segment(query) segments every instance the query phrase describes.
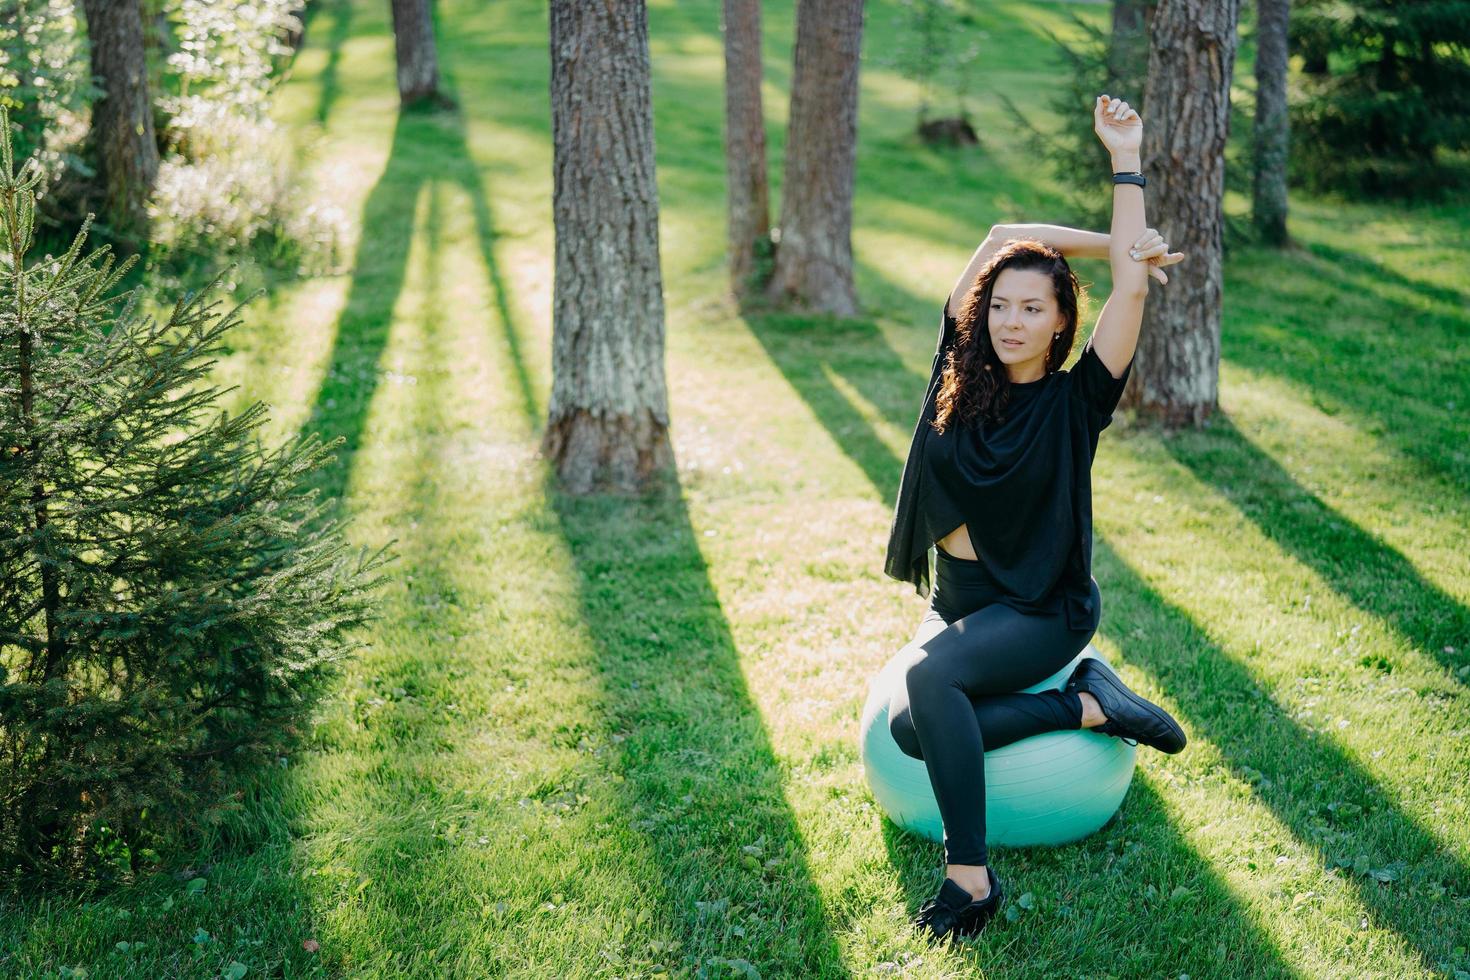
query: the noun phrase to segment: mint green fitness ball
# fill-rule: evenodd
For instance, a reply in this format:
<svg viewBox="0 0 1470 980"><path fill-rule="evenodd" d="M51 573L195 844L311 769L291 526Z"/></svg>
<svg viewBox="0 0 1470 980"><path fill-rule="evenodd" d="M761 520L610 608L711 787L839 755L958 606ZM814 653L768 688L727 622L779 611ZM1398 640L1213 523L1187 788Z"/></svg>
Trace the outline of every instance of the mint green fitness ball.
<svg viewBox="0 0 1470 980"><path fill-rule="evenodd" d="M1119 808L1132 779L1137 748L1119 739L1083 729L1040 734L985 753L983 762L986 794L986 844L1012 846L1058 845L1075 841L1098 831ZM860 726L860 752L867 781L881 807L897 825L941 844L943 840L943 823L924 762L904 754L891 735L888 708L892 693L903 683L908 648L903 649L872 679ZM1091 656L1107 661L1090 645L1057 673L1023 690L1031 693L1061 688L1081 658Z"/></svg>

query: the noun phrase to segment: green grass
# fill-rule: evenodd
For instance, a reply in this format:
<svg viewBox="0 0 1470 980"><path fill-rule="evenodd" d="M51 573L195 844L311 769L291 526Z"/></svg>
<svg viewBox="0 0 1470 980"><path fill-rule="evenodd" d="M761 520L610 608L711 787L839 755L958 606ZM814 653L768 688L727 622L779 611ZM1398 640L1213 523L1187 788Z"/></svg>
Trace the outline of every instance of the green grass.
<svg viewBox="0 0 1470 980"><path fill-rule="evenodd" d="M996 869L1032 906L959 951L927 951L906 922L939 883L940 847L901 833L881 815L864 784L855 738L868 678L913 634L923 601L880 573L893 495L931 356L940 302L991 222L1055 220L1060 191L1027 156L998 102L977 100L982 150L930 151L913 140L910 84L876 68L864 74L854 242L867 319L738 318L724 294L719 4L656 3L650 9L672 424L681 493L638 500L574 500L552 493L537 449L549 392L552 230L545 4L440 4L441 57L462 112L397 118L386 3L331 4L318 11L278 108L323 199L357 214L361 238L349 275L281 285L255 306L219 376L274 406L274 439L308 425L347 442L323 486L342 496L364 545L396 539L402 557L366 654L347 671L302 753L265 775L196 861L93 898L34 896L0 909L0 974L41 977L72 966L106 977L214 976L235 960L256 976L581 976L740 975L742 960L769 978L822 976L1411 977L1470 970L1470 762L1470 429L1470 295L1464 282L1467 210L1293 200L1297 254L1234 250L1227 264L1220 417L1209 429L1168 438L1122 414L1104 436L1094 472L1103 649L1129 682L1179 716L1192 742L1180 756L1145 753L1117 820L1088 840L1058 849L996 849ZM1101 20L1107 6L1008 2L989 6L978 93L1002 89L1039 114L1059 68L1037 29L1071 10ZM778 182L793 12L767 3L767 110ZM871 4L866 53L890 43L895 4ZM1096 313L1107 285L1104 263L1083 263Z"/></svg>

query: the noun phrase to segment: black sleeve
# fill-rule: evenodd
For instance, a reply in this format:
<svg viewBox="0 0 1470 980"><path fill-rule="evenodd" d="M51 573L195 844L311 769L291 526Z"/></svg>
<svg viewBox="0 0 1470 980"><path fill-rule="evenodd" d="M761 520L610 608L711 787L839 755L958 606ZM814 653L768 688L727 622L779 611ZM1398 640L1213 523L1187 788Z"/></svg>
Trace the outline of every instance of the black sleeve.
<svg viewBox="0 0 1470 980"><path fill-rule="evenodd" d="M1133 358L1126 364L1121 378L1114 378L1107 367L1097 355L1090 338L1071 371L1073 396L1081 399L1094 413L1104 419L1110 419L1121 397L1131 370Z"/></svg>

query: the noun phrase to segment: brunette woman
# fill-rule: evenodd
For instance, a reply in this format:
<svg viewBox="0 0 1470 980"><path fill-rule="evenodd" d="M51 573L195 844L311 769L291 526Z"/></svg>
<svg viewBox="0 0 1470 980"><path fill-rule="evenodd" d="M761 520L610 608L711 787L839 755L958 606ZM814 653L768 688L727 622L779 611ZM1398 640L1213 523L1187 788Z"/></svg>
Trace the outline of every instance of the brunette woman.
<svg viewBox="0 0 1470 980"><path fill-rule="evenodd" d="M976 251L945 305L930 382L904 470L885 561L886 574L911 583L931 602L910 645L905 685L889 704L892 733L905 753L925 761L944 824L945 882L912 920L924 935L952 939L979 931L1000 908L1003 886L987 860L983 752L1048 731L1088 728L1173 754L1185 746L1184 731L1165 710L1134 693L1101 660L1084 658L1061 690L1015 694L1062 669L1087 645L1101 621L1101 597L1091 571L1092 509L1090 471L1100 432L1109 425L1131 369L1150 277L1167 283L1162 267L1182 260L1144 220L1144 176L1139 172L1142 121L1126 102L1103 95L1094 102L1094 130L1113 156L1113 213L1110 236L1045 225L996 226ZM1089 341L1070 370L1062 370L1077 336L1079 284L1065 256L1106 257L1112 266L1112 289ZM935 582L930 590L929 547L935 547Z"/></svg>

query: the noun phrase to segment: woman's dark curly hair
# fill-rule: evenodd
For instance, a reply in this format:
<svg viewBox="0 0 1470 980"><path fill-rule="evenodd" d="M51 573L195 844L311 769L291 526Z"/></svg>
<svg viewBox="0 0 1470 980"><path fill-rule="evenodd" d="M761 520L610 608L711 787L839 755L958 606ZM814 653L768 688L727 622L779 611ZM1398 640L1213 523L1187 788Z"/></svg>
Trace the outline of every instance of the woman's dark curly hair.
<svg viewBox="0 0 1470 980"><path fill-rule="evenodd" d="M1078 330L1079 302L1085 302L1080 283L1060 251L1036 239L1014 239L1001 246L980 271L956 314L956 338L947 355L938 396L936 416L930 425L941 434L952 419L965 426L978 418L1001 421L1010 397L1010 381L1004 365L992 345L988 322L993 286L1001 271L1007 268L1038 271L1050 277L1062 320L1062 328L1049 347L1045 360L1047 374L1059 369L1070 353Z"/></svg>

